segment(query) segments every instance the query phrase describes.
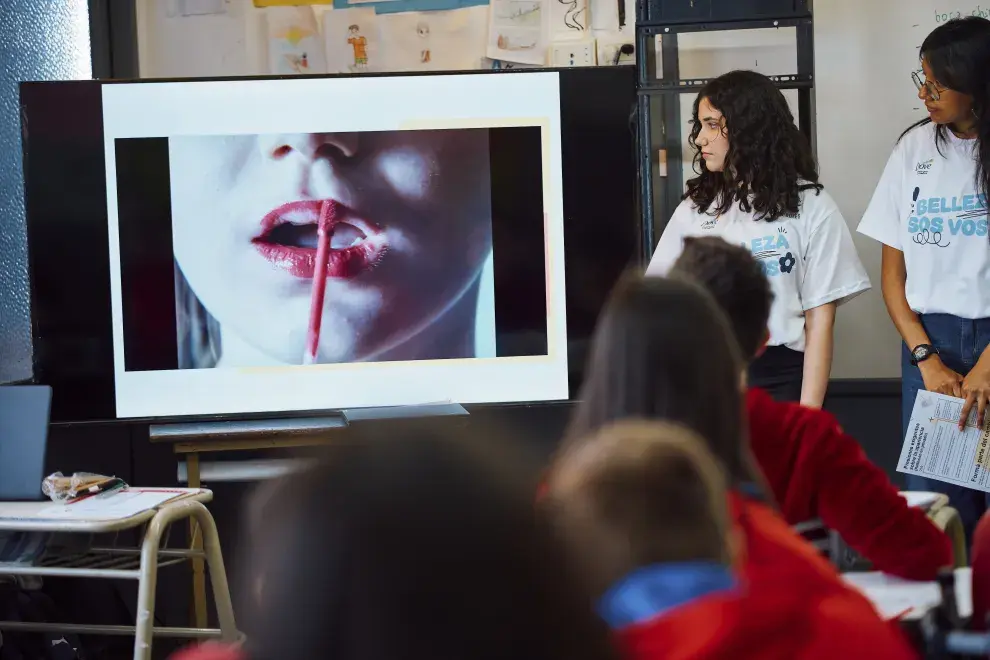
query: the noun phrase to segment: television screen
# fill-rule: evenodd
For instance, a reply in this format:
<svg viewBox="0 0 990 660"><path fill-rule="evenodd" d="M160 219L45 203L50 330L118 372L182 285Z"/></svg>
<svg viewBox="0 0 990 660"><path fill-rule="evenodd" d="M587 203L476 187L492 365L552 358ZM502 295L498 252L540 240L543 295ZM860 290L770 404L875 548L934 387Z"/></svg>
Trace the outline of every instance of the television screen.
<svg viewBox="0 0 990 660"><path fill-rule="evenodd" d="M571 233L563 139L569 126L563 71L523 73L23 85L25 164L37 380L54 385L56 420L88 419L183 418L418 404L450 400L468 404L566 400L574 386L571 274L565 271L565 245ZM604 292L637 252L639 231L631 207L635 189L631 136L623 120L626 179L621 200L604 188L602 208L618 210L596 218L599 256L610 266ZM69 105L79 112L72 125L54 115ZM633 92L631 72L621 115L628 118ZM585 342L591 324L579 317ZM602 251L611 244L623 246L613 255Z"/></svg>

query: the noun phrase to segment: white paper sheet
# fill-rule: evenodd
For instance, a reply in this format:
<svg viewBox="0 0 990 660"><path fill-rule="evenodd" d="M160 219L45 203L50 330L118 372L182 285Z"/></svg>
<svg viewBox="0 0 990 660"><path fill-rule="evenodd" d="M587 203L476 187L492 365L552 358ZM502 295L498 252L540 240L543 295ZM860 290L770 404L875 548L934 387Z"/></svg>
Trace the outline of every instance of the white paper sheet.
<svg viewBox="0 0 990 660"><path fill-rule="evenodd" d="M91 497L72 504L54 504L39 510L34 517L47 520L117 520L124 519L155 508L168 501L182 495L182 491L167 491L132 489L123 490Z"/></svg>
<svg viewBox="0 0 990 660"><path fill-rule="evenodd" d="M490 14L487 53L489 58L510 62L516 62L534 64L546 64L548 56L550 25L550 9L547 3L555 0L493 0L489 6Z"/></svg>
<svg viewBox="0 0 990 660"><path fill-rule="evenodd" d="M326 73L326 60L323 41L320 35L314 11L310 5L297 7L273 7L267 9L266 14L269 73L273 75L294 75Z"/></svg>
<svg viewBox="0 0 990 660"><path fill-rule="evenodd" d="M440 71L480 69L484 64L488 9L485 5L454 10L431 12L409 12L382 14L377 16L381 36L383 57L387 71Z"/></svg>
<svg viewBox="0 0 990 660"><path fill-rule="evenodd" d="M915 491L904 491L899 494L905 498L909 507L915 507L927 510L931 508L938 500L940 496L938 493Z"/></svg>
<svg viewBox="0 0 990 660"><path fill-rule="evenodd" d="M337 9L325 12L323 16L324 35L327 61L328 73L357 73L383 70L381 59L381 41L378 18L373 8L358 8Z"/></svg>
<svg viewBox="0 0 990 660"><path fill-rule="evenodd" d="M550 38L554 41L581 38L585 36L590 27L589 0L549 0L550 13ZM617 12L616 8L616 30L618 25Z"/></svg>
<svg viewBox="0 0 990 660"><path fill-rule="evenodd" d="M941 601L940 590L936 582L913 582L878 572L843 574L844 580L864 593L871 601L884 618L899 617L906 620L918 620L930 609L938 606ZM962 617L969 617L972 613L971 569L967 568L955 570L955 581L958 611Z"/></svg>
<svg viewBox="0 0 990 660"><path fill-rule="evenodd" d="M921 390L917 396L899 460L897 470L904 473L918 475L990 493L990 414L982 428L977 426L975 406L962 432L958 427L958 421L964 403L962 399Z"/></svg>

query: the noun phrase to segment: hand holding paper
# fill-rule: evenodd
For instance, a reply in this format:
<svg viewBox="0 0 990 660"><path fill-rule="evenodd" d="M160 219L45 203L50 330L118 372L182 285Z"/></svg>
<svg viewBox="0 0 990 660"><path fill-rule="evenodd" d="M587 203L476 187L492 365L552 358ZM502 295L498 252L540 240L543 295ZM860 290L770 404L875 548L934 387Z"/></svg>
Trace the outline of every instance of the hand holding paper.
<svg viewBox="0 0 990 660"><path fill-rule="evenodd" d="M971 412L976 411L976 425L983 427L985 420L985 414L990 398L990 358L981 357L977 364L963 380L961 387L961 394L965 399L965 403L962 409L959 424L960 429L964 428Z"/></svg>
<svg viewBox="0 0 990 660"><path fill-rule="evenodd" d="M967 401L963 399L927 391L920 391L917 396L897 467L898 472L917 475L990 493L990 425L977 423L977 412L973 408L966 417L966 423L960 428L959 421Z"/></svg>

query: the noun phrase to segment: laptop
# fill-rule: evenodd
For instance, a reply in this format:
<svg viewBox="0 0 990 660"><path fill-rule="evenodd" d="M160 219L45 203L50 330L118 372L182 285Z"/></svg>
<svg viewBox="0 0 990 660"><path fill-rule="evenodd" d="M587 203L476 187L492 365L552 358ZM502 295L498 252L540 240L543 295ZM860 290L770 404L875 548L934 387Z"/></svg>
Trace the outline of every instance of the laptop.
<svg viewBox="0 0 990 660"><path fill-rule="evenodd" d="M0 501L36 501L44 499L41 486L44 475L52 392L51 387L38 385L0 386Z"/></svg>

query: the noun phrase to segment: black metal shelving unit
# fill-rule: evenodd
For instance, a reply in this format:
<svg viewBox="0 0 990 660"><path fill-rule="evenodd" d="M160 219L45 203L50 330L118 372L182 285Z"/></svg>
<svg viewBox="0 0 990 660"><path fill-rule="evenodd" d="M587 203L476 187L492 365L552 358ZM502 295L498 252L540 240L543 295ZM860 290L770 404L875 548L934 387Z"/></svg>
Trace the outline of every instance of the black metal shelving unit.
<svg viewBox="0 0 990 660"><path fill-rule="evenodd" d="M798 89L798 125L815 147L814 72L814 39L811 0L638 0L636 31L638 106L637 110L638 126L639 181L644 225L644 258L649 259L659 234L680 201L683 192L681 128L686 119L681 117L679 95L699 91L711 79L705 78L681 78L679 62L678 34L694 32L711 32L774 28L795 28L798 69L790 74L771 77L779 89ZM666 154L666 176L659 176L659 154L662 149ZM662 70L657 74L657 35L662 35L660 51Z"/></svg>

